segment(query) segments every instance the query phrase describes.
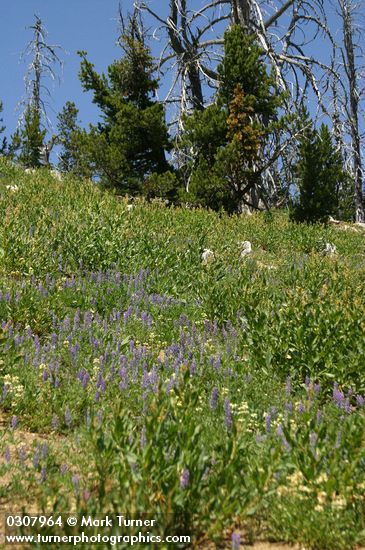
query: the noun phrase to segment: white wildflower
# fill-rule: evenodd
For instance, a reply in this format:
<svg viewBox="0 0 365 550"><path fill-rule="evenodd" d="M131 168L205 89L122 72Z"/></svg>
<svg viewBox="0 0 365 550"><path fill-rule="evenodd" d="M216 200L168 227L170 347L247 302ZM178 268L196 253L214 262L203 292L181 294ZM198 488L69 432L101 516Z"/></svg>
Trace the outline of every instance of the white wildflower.
<svg viewBox="0 0 365 550"><path fill-rule="evenodd" d="M204 249L203 253L202 254L202 261L204 265L206 265L214 260L214 253L212 250L208 249Z"/></svg>
<svg viewBox="0 0 365 550"><path fill-rule="evenodd" d="M240 255L241 258L243 258L252 252L252 245L250 241L244 241L240 243L241 250Z"/></svg>
<svg viewBox="0 0 365 550"><path fill-rule="evenodd" d="M9 191L15 192L19 189L17 185L6 185L6 189L11 190Z"/></svg>
<svg viewBox="0 0 365 550"><path fill-rule="evenodd" d="M324 254L327 255L331 256L337 253L337 249L335 245L329 242L327 242L323 251Z"/></svg>

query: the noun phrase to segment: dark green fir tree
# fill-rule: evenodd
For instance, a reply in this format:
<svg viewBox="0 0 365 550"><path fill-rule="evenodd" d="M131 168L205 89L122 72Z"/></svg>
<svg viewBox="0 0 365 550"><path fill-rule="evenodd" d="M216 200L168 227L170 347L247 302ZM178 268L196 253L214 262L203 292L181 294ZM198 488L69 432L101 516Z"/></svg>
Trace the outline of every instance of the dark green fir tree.
<svg viewBox="0 0 365 550"><path fill-rule="evenodd" d="M315 129L306 111L302 115L303 132L299 144L296 168L299 196L294 205L291 216L295 221L312 223L317 222L325 223L331 214L336 216L338 211L338 196L339 190L345 182L346 176L344 172L340 153L335 148L328 126L322 124L319 131Z"/></svg>
<svg viewBox="0 0 365 550"><path fill-rule="evenodd" d="M36 168L41 166L41 151L43 147L44 139L47 131L41 129L41 118L40 113L37 108L30 105L26 109L24 115L24 120L22 126L13 134L10 149L12 156L16 155L19 162L25 167Z"/></svg>
<svg viewBox="0 0 365 550"><path fill-rule="evenodd" d="M119 192L133 194L142 193L144 182L152 173L161 174L169 168L164 154L169 147L168 131L165 122L163 105L154 98L159 84L154 76L154 63L135 15L129 18L129 24L123 31L120 42L123 52L122 58L112 63L108 68L108 75L100 75L94 70L94 66L87 60L85 52L80 52L81 59L80 79L84 90L93 92L93 102L100 108L102 121L97 125L90 127L90 132L82 131L78 137L80 155L83 165L88 164L91 171L103 184L116 188Z"/></svg>
<svg viewBox="0 0 365 550"><path fill-rule="evenodd" d="M223 62L218 67L219 79L220 83L215 103L203 112L195 112L185 120L185 130L184 145L193 152L193 160L190 165L189 194L195 203L216 209L223 208L231 212L239 211L245 203L253 203L251 197L260 189L261 175L260 169L268 136L278 129L280 133L280 123L277 119L277 111L283 100L275 92L275 80L267 71L263 58L263 51L256 43L254 37L246 34L239 25L233 25L225 34Z"/></svg>
<svg viewBox="0 0 365 550"><path fill-rule="evenodd" d="M78 136L81 132L78 122L78 110L74 102L68 101L58 115L57 130L57 143L61 146L61 150L58 155L59 162L57 166L59 171L68 173L73 172L77 172L78 162Z"/></svg>

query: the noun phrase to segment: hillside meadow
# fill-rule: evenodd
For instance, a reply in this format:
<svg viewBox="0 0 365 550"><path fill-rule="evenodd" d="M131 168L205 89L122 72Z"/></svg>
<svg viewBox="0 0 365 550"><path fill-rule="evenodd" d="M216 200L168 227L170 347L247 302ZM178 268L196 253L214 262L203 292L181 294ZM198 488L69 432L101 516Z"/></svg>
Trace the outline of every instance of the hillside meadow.
<svg viewBox="0 0 365 550"><path fill-rule="evenodd" d="M256 540L285 541L320 550L349 550L365 543L365 307L365 231L354 225L326 226L291 224L285 211L237 216L135 201L132 207L94 185L69 178L59 181L44 169L28 174L0 159L0 474L0 510L31 510L55 515L72 511L95 516L121 512L158 518L156 532L161 535L191 533L191 547L241 548ZM250 240L253 252L241 257L241 242ZM213 251L214 257L206 263L201 260L204 248ZM335 254L324 253L327 242L336 246Z"/></svg>

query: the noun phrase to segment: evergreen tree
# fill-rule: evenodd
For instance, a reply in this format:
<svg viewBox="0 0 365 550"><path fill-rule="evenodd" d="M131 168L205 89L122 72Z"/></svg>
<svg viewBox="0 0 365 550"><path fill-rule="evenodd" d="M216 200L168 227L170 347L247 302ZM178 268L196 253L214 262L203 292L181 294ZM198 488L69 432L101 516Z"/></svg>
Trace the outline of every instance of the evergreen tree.
<svg viewBox="0 0 365 550"><path fill-rule="evenodd" d="M41 130L40 123L40 115L39 110L30 105L29 105L24 114L24 121L22 127L18 129L12 137L12 141L10 147L11 155L14 156L16 155L19 162L25 167L29 167L36 168L41 166L41 152L44 140L46 134L46 130Z"/></svg>
<svg viewBox="0 0 365 550"><path fill-rule="evenodd" d="M129 19L129 25L124 31L120 41L124 56L111 64L108 68L108 76L97 74L92 64L87 60L85 52L79 52L82 58L80 76L84 91L93 91L93 102L101 109L102 121L96 126L91 126L89 133L81 132L78 136L80 155L95 176L99 177L102 183L132 194L141 192L145 178L154 173L160 174L169 168L164 153L169 147L168 133L164 118L164 110L162 104L153 99L159 84L153 75L154 71L153 59L145 44L144 37L138 26L136 16Z"/></svg>
<svg viewBox="0 0 365 550"><path fill-rule="evenodd" d="M218 69L220 84L215 104L202 113L196 112L185 121L186 130L184 145L192 150L194 159L190 166L189 192L197 203L217 209L222 207L231 212L240 210L244 204L251 204L257 201L257 196L261 191L261 168L267 160L263 161L265 147L268 137L276 131L280 134L283 128L283 122L277 120L277 112L282 100L275 92L274 79L268 73L262 58L263 52L257 45L253 36L247 35L238 25L234 25L225 33L224 58Z"/></svg>
<svg viewBox="0 0 365 550"><path fill-rule="evenodd" d="M338 191L345 180L345 174L343 169L341 155L335 149L330 131L326 125L322 124L318 133L309 120L308 114L304 112L304 119L306 127L300 140L296 170L298 178L299 198L295 204L291 214L294 220L302 222L327 222L329 215L336 215L338 210Z"/></svg>
<svg viewBox="0 0 365 550"><path fill-rule="evenodd" d="M73 172L77 171L78 145L77 137L80 131L80 128L78 124L78 110L74 102L68 101L58 115L57 134L57 142L61 147L61 151L58 155L59 160L58 165L58 169L62 172Z"/></svg>
<svg viewBox="0 0 365 550"><path fill-rule="evenodd" d="M34 23L30 28L33 35L22 55L31 57L25 76L26 98L21 102L26 106L19 120L19 127L12 137L12 142L9 147L10 155L17 158L24 166L35 168L44 165L49 165L49 157L55 141L53 137L46 144L44 140L47 133L46 128L50 125L46 110L47 102L43 96L50 96L50 91L47 85L47 79L56 80L56 74L53 68L56 64L63 66L57 52L60 46L48 44L47 39L47 32L40 17L36 16Z"/></svg>

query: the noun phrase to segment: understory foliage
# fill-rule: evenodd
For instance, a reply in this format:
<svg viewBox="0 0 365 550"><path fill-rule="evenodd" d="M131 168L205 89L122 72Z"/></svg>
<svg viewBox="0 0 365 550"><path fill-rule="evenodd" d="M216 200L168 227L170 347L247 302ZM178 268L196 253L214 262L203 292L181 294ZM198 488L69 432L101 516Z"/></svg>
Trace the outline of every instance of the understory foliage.
<svg viewBox="0 0 365 550"><path fill-rule="evenodd" d="M192 544L174 543L174 548L205 547L208 543L228 547L241 536L243 545L263 536L275 540L284 540L318 550L350 550L365 542L364 429L365 376L362 363L365 322L363 312L365 247L363 229L352 225L347 232L339 227L292 223L284 212L236 216L165 206L163 202L135 200L132 207L89 182L69 177L59 182L44 168L31 175L0 158L0 406L3 428L0 440L0 494L2 505L10 509L31 501L32 509L50 515L75 512L96 517L125 512L137 519L148 511L158 524L145 530L154 535L191 535ZM250 240L253 252L241 257L241 242ZM202 262L202 250L211 249L215 255L209 264ZM325 255L326 242L337 246L337 255ZM97 535L98 527L88 527L87 535ZM56 528L46 527L42 534L54 534ZM117 547L130 548L130 543L123 539ZM66 526L59 533L78 534ZM111 528L107 535L121 535Z"/></svg>

